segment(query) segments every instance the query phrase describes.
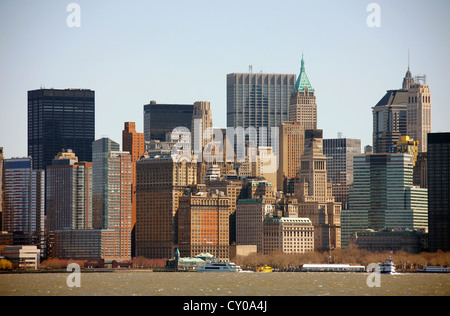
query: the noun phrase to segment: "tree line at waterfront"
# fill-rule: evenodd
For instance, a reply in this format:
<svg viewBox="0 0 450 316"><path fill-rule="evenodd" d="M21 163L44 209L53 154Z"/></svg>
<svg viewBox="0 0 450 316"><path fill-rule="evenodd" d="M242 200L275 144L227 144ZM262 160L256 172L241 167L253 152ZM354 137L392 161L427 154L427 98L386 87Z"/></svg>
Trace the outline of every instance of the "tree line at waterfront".
<svg viewBox="0 0 450 316"><path fill-rule="evenodd" d="M450 266L450 252L444 252L440 251L433 253L424 252L417 254L413 254L402 251L391 253L390 251L382 252L372 252L355 248L347 249L336 249L331 252L317 252L318 251L302 254L272 254L268 255L258 254L253 254L245 257L239 256L233 261L243 268L254 270L261 266L266 265L279 270L287 270L301 267L304 264L326 264L330 263L337 264L346 264L367 266L372 263L378 263L383 262L392 257L396 266L398 271L414 271L419 268L425 266L441 266L445 267Z"/></svg>

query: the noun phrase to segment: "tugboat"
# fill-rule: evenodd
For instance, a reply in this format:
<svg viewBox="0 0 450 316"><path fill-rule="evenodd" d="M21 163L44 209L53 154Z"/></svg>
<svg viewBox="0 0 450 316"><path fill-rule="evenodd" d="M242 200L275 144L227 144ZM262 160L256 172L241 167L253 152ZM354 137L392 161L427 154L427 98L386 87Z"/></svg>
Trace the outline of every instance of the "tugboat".
<svg viewBox="0 0 450 316"><path fill-rule="evenodd" d="M392 258L388 258L384 263L379 263L379 272L382 274L397 274L395 265Z"/></svg>

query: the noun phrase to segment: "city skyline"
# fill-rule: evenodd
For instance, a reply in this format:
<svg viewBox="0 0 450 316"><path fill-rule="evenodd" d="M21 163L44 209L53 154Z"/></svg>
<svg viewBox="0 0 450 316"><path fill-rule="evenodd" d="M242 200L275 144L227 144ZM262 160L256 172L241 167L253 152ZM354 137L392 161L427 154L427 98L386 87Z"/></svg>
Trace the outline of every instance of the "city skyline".
<svg viewBox="0 0 450 316"><path fill-rule="evenodd" d="M252 64L254 73L299 73L303 53L306 61L308 77L316 91L318 112L318 128L323 129L325 138L334 138L341 131L344 138L361 138L363 146L372 144L372 108L389 89L400 89L409 64L413 76L426 74L432 95L433 113L432 133L449 130L446 119L450 114L445 99L449 96L444 69L450 67L446 52L450 46L450 39L440 36L450 29L445 13L450 9L448 2L435 0L431 4L418 1L377 2L380 6L381 27L369 27L367 23L369 1L359 3L323 1L316 3L285 1L274 3L266 1L222 4L197 1L190 3L176 2L174 11L169 3L138 2L133 6L126 2L107 4L92 3L84 0L75 2L81 7L81 24L79 28L66 25L68 3L53 1L26 3L7 1L0 3L0 40L5 48L0 53L2 92L0 96L0 143L6 157L27 157L26 97L28 91L42 87L60 89L75 88L96 90L96 124L95 139L107 136L120 144L123 122L136 122L136 131L143 132L143 106L155 99L158 103L191 104L201 99L210 102L215 127L226 127L226 74L247 71ZM305 8L309 14L301 14Z"/></svg>

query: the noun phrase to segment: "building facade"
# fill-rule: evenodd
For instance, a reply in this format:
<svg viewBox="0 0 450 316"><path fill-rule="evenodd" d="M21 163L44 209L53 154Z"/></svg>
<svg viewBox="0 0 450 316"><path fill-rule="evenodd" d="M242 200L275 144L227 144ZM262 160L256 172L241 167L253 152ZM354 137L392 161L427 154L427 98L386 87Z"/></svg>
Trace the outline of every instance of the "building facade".
<svg viewBox="0 0 450 316"><path fill-rule="evenodd" d="M319 250L337 249L341 247L341 211L342 207L341 203L336 202L332 194L332 183L328 181L327 168L327 159L323 152L323 134L322 130L307 130L305 133L305 149L303 157L302 155L301 167L298 180L294 185L294 196L298 201L299 217L305 217L310 218L314 227L314 249Z"/></svg>
<svg viewBox="0 0 450 316"><path fill-rule="evenodd" d="M432 133L428 134L428 194L429 192L428 200L429 212L428 210L429 230L429 243L430 251L435 251L439 250L446 251L450 251L450 133Z"/></svg>
<svg viewBox="0 0 450 316"><path fill-rule="evenodd" d="M77 155L80 161L92 162L92 143L95 137L95 92L91 90L68 89L64 90L50 89L41 89L28 91L28 156L32 157L33 161L33 168L44 171L46 167L51 165L54 157L64 149L72 149Z"/></svg>
<svg viewBox="0 0 450 316"><path fill-rule="evenodd" d="M52 166L47 167L46 176L46 231L53 231L67 229L91 229L93 224L92 209L92 163L86 162L78 162L78 159L73 152L65 152L56 156L53 162Z"/></svg>
<svg viewBox="0 0 450 316"><path fill-rule="evenodd" d="M191 162L175 162L170 158L144 158L137 162L136 167L136 199L137 203L136 212L136 256L141 256L158 259L165 258L172 258L178 242L178 217L179 199L184 193L187 188L197 184L197 164L195 161Z"/></svg>
<svg viewBox="0 0 450 316"><path fill-rule="evenodd" d="M348 200L349 190L353 182L353 157L356 155L361 154L361 139L337 138L335 139L323 139L323 150L324 154L327 158L327 171L328 179L332 184L332 194L335 198L335 201L342 203L342 209L348 209Z"/></svg>
<svg viewBox="0 0 450 316"><path fill-rule="evenodd" d="M310 218L288 217L269 217L264 220L263 227L263 236L264 254L280 253L289 254L301 254L314 251L314 228Z"/></svg>
<svg viewBox="0 0 450 316"><path fill-rule="evenodd" d="M277 128L283 122L288 120L288 116L290 97L295 85L296 76L293 74L276 74L232 73L227 75L227 126L232 128L241 127L244 129L253 128L257 130L261 127L268 128L264 145L271 145L271 128Z"/></svg>
<svg viewBox="0 0 450 316"><path fill-rule="evenodd" d="M427 134L431 132L432 123L431 96L430 90L428 85L419 83L413 83L408 91L407 100L407 135L411 137L414 140L419 142L419 152L427 152Z"/></svg>
<svg viewBox="0 0 450 316"><path fill-rule="evenodd" d="M371 229L377 231L388 229L407 229L428 231L428 221L427 190L413 186L413 156L406 154L371 154L369 155L358 155L354 157L354 179L353 186L350 190L349 203L349 210L342 211L342 244L346 248L348 239L357 230Z"/></svg>
<svg viewBox="0 0 450 316"><path fill-rule="evenodd" d="M303 126L304 130L310 130L317 129L317 107L315 91L310 82L306 73L304 60L302 55L301 68L300 73L290 98L288 120L292 122L296 122Z"/></svg>
<svg viewBox="0 0 450 316"><path fill-rule="evenodd" d="M24 158L5 159L4 164L5 171L4 178L3 225L2 230L13 233L14 237L14 244L19 245L35 245L42 249L44 248L44 236L45 196L45 172L42 170L33 170L32 165L32 160L30 157Z"/></svg>
<svg viewBox="0 0 450 316"><path fill-rule="evenodd" d="M179 200L178 221L178 245L181 257L194 257L202 253L208 253L221 260L229 260L229 233L230 199L222 192L213 193L210 191L205 191L194 194L189 194L181 196Z"/></svg>
<svg viewBox="0 0 450 316"><path fill-rule="evenodd" d="M150 103L144 106L144 128L145 142L149 143L152 140L158 140L162 142L166 142L166 135L178 127L184 127L191 130L194 108L193 104L159 104L155 101L151 101Z"/></svg>

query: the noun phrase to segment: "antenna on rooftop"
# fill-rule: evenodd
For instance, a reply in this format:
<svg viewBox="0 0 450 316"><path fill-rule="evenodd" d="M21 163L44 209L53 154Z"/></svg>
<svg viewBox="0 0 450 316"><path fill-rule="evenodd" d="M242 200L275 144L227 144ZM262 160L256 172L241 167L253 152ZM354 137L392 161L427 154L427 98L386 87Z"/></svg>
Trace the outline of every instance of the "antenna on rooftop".
<svg viewBox="0 0 450 316"><path fill-rule="evenodd" d="M253 72L253 66L251 65L249 65L249 73L252 74Z"/></svg>

